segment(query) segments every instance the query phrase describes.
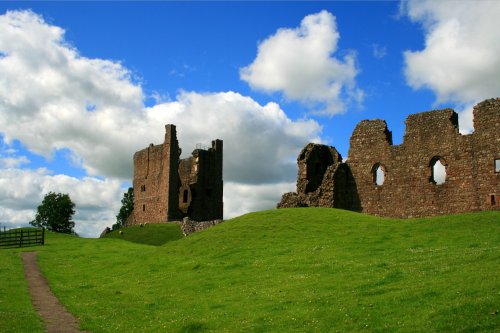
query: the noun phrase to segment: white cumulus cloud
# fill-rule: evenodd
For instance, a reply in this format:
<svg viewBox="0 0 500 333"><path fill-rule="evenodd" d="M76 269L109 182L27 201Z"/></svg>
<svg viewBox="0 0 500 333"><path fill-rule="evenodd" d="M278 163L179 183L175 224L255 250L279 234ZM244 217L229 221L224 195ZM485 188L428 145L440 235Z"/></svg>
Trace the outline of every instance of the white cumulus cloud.
<svg viewBox="0 0 500 333"><path fill-rule="evenodd" d="M7 156L5 157L0 155L0 168L16 168L24 164L26 164L30 162L27 157L23 156L18 157L16 156Z"/></svg>
<svg viewBox="0 0 500 333"><path fill-rule="evenodd" d="M351 52L341 58L333 56L338 48L339 33L337 29L335 17L327 11L322 11L318 13L306 16L302 21L300 27L292 29L282 28L259 44L256 58L249 66L240 69L240 77L249 83L252 88L269 92L282 92L288 99L300 101L314 108L317 113L328 115L344 112L347 104L353 101L361 102L364 93L355 85L355 78L359 71L357 67L355 53Z"/></svg>
<svg viewBox="0 0 500 333"><path fill-rule="evenodd" d="M249 185L230 182L225 184L224 190L225 190L224 196L225 208L229 213L229 217L238 216L250 212L277 207L276 206L283 193L295 191L296 187L295 182L288 182L272 184L265 184ZM229 199L230 196L236 196L242 199L237 201Z"/></svg>
<svg viewBox="0 0 500 333"><path fill-rule="evenodd" d="M497 97L500 90L500 23L500 1L451 1L411 0L403 3L402 10L408 15L410 19L422 25L425 33L425 46L423 50L405 52L405 73L408 84L414 89L429 88L436 94L438 104L448 102L455 103L462 112L460 119L464 126L463 130L468 132L472 127L471 105L486 98Z"/></svg>
<svg viewBox="0 0 500 333"><path fill-rule="evenodd" d="M0 16L0 50L4 55L0 60L0 126L6 142L17 139L24 143L32 151L49 157L55 149L68 148L81 158L84 168L91 174L125 177L130 175L130 161L123 159L116 163L109 163L116 157L121 158L129 152L131 147L137 147L131 136L121 131L127 130L126 125L143 108L141 87L131 82L131 73L118 63L100 59L91 59L80 56L77 51L64 41L64 29L45 23L41 17L31 11L12 11ZM87 111L89 105L95 106L94 111Z"/></svg>
<svg viewBox="0 0 500 333"><path fill-rule="evenodd" d="M197 143L209 144L212 139L219 138L224 141L224 177L226 181L248 184L271 183L286 181L295 178L296 168L295 158L301 147L310 141L319 141L320 126L312 120L305 120L293 121L288 118L283 110L275 103L269 103L263 106L248 97L232 92L202 94L191 92L186 92L179 95L176 102L165 103L154 106L147 111L147 120L151 128L156 126L160 131L164 131L164 127L158 124L171 123L176 124L180 146L183 150L183 156L189 156ZM163 132L155 137L155 143L163 139Z"/></svg>

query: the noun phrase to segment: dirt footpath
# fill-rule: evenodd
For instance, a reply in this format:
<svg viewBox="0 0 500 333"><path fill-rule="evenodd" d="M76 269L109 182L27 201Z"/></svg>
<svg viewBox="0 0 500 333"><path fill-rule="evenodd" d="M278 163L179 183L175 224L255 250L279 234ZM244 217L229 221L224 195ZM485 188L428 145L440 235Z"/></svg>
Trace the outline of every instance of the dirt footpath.
<svg viewBox="0 0 500 333"><path fill-rule="evenodd" d="M66 333L83 332L78 329L79 325L78 319L68 312L53 294L45 278L42 274L38 266L36 258L36 252L23 252L22 255L24 266L25 277L27 281L33 304L35 308L43 319L47 332L52 333Z"/></svg>

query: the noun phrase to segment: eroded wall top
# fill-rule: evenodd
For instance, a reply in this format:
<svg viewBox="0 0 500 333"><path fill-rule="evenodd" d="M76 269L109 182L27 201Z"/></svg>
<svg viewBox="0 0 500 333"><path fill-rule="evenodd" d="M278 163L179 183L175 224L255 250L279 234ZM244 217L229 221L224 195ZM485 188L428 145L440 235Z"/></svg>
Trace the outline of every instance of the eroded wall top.
<svg viewBox="0 0 500 333"><path fill-rule="evenodd" d="M313 165L330 164L328 154L325 159L320 152L329 148L313 148L316 158L304 158L313 145L307 145L299 156L298 163L299 171L296 194L285 194L279 206L285 201L306 206L318 206L314 200L297 200L311 189L325 199L324 193L334 190L333 196L328 196L327 206L346 208L383 216L410 217L457 213L476 210L500 209L500 164L500 98L485 100L474 107L474 122L475 130L472 134L464 135L459 133L458 114L451 109L436 110L409 115L405 122L406 126L403 143L399 145L393 145L391 133L384 120L363 120L356 127L350 139L350 147L347 162L339 164L333 177L321 177L322 169ZM323 199L322 206L326 205Z"/></svg>

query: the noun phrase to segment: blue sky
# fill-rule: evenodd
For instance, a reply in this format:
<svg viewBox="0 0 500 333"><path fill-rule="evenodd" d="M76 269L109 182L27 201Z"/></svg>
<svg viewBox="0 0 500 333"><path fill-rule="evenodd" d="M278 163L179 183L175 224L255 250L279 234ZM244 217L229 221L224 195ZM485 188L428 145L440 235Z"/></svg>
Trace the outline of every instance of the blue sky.
<svg viewBox="0 0 500 333"><path fill-rule="evenodd" d="M349 139L356 124L363 119L385 119L392 133L395 145L402 142L405 118L410 114L437 108L452 107L459 113L462 133L473 131L471 107L482 99L498 96L500 71L499 3L495 1L462 1L357 2L66 2L0 2L0 159L0 225L15 226L28 224L45 192L69 192L77 207L77 231L84 236L94 236L114 222L122 194L131 181L133 152L151 143L162 143L164 123L177 123L180 143L186 156L198 141L206 144L216 137L225 140L225 217L231 217L253 210L273 208L283 192L294 190L296 171L295 159L301 148L311 140L335 146L345 159L348 155Z"/></svg>

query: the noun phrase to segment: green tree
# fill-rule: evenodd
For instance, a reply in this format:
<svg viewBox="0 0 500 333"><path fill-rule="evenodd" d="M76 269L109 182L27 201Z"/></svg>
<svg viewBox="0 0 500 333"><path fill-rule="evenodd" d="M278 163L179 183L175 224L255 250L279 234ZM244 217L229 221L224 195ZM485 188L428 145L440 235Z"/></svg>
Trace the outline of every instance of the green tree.
<svg viewBox="0 0 500 333"><path fill-rule="evenodd" d="M126 193L125 191L122 201L121 199L122 206L117 216L116 217L116 222L112 227L113 231L124 226L128 217L132 214L134 207L134 194L133 189L131 186Z"/></svg>
<svg viewBox="0 0 500 333"><path fill-rule="evenodd" d="M62 233L75 234L74 229L75 224L72 218L75 213L75 205L71 200L68 194L65 194L49 192L44 198L41 204L38 206L36 216L34 220L29 223L32 225L38 227L44 227L49 230Z"/></svg>

